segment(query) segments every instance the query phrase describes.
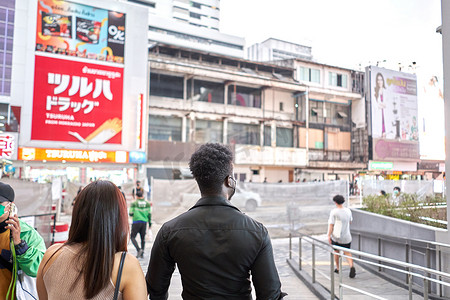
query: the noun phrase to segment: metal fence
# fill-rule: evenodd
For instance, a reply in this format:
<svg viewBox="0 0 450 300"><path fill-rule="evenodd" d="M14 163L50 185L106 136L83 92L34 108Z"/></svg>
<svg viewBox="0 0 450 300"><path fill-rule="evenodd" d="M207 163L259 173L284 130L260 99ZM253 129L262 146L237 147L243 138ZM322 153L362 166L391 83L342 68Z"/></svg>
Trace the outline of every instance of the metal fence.
<svg viewBox="0 0 450 300"><path fill-rule="evenodd" d="M271 237L288 237L290 231L300 231L304 233L316 234L326 232L327 223L330 210L335 207L332 198L337 194L341 194L348 200L348 181L337 181L294 183L264 183L238 182L237 191L231 202L251 217L264 224L268 229ZM152 217L155 223L163 223L186 211L195 204L200 197L200 193L195 180L167 180L153 179L152 184L152 199L153 207ZM243 200L237 197L258 198L261 200L255 211L248 210Z"/></svg>

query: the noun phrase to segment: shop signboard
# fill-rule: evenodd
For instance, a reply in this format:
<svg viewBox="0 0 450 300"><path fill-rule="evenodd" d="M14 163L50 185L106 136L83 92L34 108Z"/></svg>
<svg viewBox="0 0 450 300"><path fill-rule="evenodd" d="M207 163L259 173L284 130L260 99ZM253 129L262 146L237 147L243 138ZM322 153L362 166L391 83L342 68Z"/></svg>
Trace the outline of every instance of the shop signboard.
<svg viewBox="0 0 450 300"><path fill-rule="evenodd" d="M367 68L366 73L370 83L370 87L369 92L371 104L371 128L370 133L372 137L373 145L373 160L404 160L409 161L413 160L418 161L420 157L419 150L418 114L417 97L417 84L416 75L371 66Z"/></svg>
<svg viewBox="0 0 450 300"><path fill-rule="evenodd" d="M4 133L0 133L0 159L12 160L16 160L17 159L18 139L18 133L13 133L8 132Z"/></svg>
<svg viewBox="0 0 450 300"><path fill-rule="evenodd" d="M40 0L38 3L37 20L36 41L36 51L40 51L59 55L84 58L102 61L106 61L120 63L124 63L124 52L126 32L126 14L63 0Z"/></svg>
<svg viewBox="0 0 450 300"><path fill-rule="evenodd" d="M373 161L369 161L369 170L393 170L394 165L393 162L387 162Z"/></svg>
<svg viewBox="0 0 450 300"><path fill-rule="evenodd" d="M19 147L18 156L18 160L33 161L57 161L95 163L129 163L129 156L127 151L114 151L92 150L63 149L45 148Z"/></svg>
<svg viewBox="0 0 450 300"><path fill-rule="evenodd" d="M108 144L121 144L122 119L123 67L109 66L36 55L35 60L35 77L31 140L38 140L78 142L89 145Z"/></svg>

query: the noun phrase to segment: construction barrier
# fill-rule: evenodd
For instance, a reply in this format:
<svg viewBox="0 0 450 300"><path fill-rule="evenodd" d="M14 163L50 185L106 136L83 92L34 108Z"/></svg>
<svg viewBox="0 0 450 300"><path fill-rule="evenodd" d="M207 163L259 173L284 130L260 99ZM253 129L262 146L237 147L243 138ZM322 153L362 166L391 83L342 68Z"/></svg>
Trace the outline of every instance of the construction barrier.
<svg viewBox="0 0 450 300"><path fill-rule="evenodd" d="M68 237L69 229L69 223L57 222L54 229L54 239L53 243L63 243L67 241Z"/></svg>

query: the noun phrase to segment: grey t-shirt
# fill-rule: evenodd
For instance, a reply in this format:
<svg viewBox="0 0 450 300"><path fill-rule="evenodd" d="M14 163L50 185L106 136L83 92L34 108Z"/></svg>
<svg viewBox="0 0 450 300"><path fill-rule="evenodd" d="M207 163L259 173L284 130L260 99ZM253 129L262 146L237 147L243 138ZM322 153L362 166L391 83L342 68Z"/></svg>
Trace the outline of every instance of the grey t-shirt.
<svg viewBox="0 0 450 300"><path fill-rule="evenodd" d="M330 216L327 224L334 224L334 226L339 227L336 223L341 223L340 237L335 237L333 232L331 236L332 240L338 243L343 244L347 244L352 241L352 237L350 231L350 224L352 220L352 214L350 208L335 208L330 212Z"/></svg>

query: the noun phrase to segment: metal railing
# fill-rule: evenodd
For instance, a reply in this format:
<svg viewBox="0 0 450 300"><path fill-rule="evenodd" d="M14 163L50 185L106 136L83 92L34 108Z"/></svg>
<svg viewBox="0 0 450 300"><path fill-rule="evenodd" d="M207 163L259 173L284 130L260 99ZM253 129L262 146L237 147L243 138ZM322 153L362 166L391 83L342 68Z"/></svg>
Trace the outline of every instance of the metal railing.
<svg viewBox="0 0 450 300"><path fill-rule="evenodd" d="M26 215L22 215L18 218L26 218L33 217L33 218L40 217L51 216L53 217L52 221L53 223L50 233L51 231L51 244L54 244L54 241L56 229L56 213L46 213L44 214Z"/></svg>
<svg viewBox="0 0 450 300"><path fill-rule="evenodd" d="M294 253L292 245L292 234L289 235L289 260L294 256L298 256L298 267L300 271L303 267L302 240L311 244L311 273L312 283L317 283L316 276L316 272L330 281L329 292L330 290L330 299L334 300L336 296L335 289L334 255L339 255L339 270L342 270L342 258L350 257L343 253L344 251L353 254L351 258L361 264L373 266L386 269L405 274L408 279L408 291L409 299L413 298L413 287L419 293L423 294L424 299L429 299L429 283L434 283L438 285L441 291L443 286L450 287L450 282L443 281L446 279L450 281L450 274L418 265L363 252L331 245L325 242L310 236L296 232L298 236L298 253ZM322 272L316 265L316 249L317 247L322 249L329 253L330 263L329 274ZM343 292L344 288L369 296L375 299L385 299L377 295L359 288L343 283L342 272L339 272L339 299L343 300ZM423 286L414 286L413 278L416 277L423 281Z"/></svg>
<svg viewBox="0 0 450 300"><path fill-rule="evenodd" d="M378 250L377 255L382 256L382 250L383 246L386 242L399 245L399 247L404 248L405 263L413 263L413 253L421 255L424 257L425 267L437 269L438 271L442 271L442 254L445 253L450 254L450 245L437 242L411 238L399 237L394 237L386 235L370 232L354 230L351 230L352 235L357 237L358 250L362 252L361 245L361 237L372 239L377 241L377 246ZM439 286L439 296L443 295L442 286ZM410 279L407 274L405 277L405 283L408 284ZM431 290L431 282L429 282L428 287L429 293ZM432 265L432 257L435 257L435 265ZM380 266L377 271L383 271Z"/></svg>

